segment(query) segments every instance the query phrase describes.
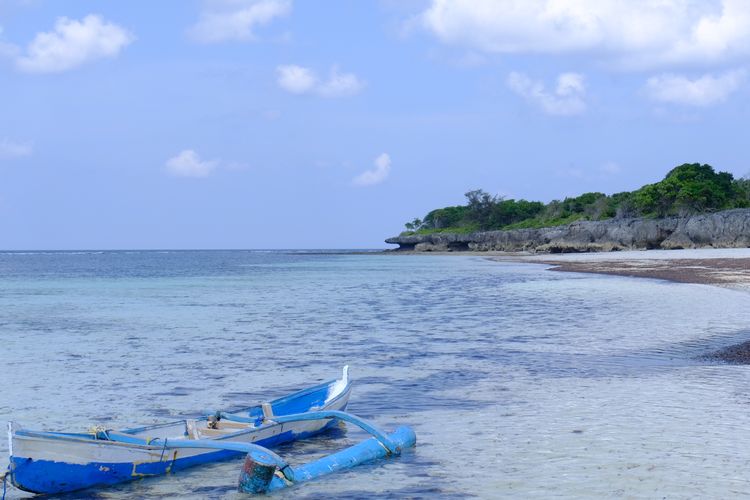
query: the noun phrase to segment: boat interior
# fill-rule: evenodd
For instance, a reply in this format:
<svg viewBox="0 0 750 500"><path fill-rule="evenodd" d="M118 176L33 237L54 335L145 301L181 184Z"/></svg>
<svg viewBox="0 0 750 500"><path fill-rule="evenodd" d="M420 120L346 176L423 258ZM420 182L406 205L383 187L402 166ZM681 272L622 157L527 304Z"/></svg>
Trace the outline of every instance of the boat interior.
<svg viewBox="0 0 750 500"><path fill-rule="evenodd" d="M232 412L216 412L208 411L205 417L149 426L122 431L124 434L147 440L155 438L182 439L216 439L249 431L262 426L265 421L277 416L308 412L323 409L348 392L350 385L348 374L348 366L345 365L341 379L331 381L305 389L268 403L264 403ZM117 440L116 435L123 435L109 432L109 439Z"/></svg>
<svg viewBox="0 0 750 500"><path fill-rule="evenodd" d="M349 392L351 386L348 377L348 367L344 366L342 378L311 387L269 402L231 412L207 411L206 416L201 418L181 420L118 431L97 427L86 433L69 433L33 431L19 428L16 423L10 423L14 434L44 438L101 440L132 444L145 445L156 439L218 439L241 434L257 429L274 416L288 415L324 409Z"/></svg>

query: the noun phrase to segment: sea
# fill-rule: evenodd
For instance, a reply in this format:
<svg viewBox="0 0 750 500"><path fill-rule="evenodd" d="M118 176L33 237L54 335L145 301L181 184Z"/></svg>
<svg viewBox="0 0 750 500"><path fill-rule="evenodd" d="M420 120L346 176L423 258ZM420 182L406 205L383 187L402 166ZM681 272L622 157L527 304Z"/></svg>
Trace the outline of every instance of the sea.
<svg viewBox="0 0 750 500"><path fill-rule="evenodd" d="M272 498L715 498L750 496L750 367L706 360L703 355L725 346L750 340L750 293L702 285L679 284L647 279L554 272L542 264L497 262L478 256L405 255L317 251L61 251L57 252L0 252L0 422L13 420L30 429L81 431L97 425L116 429L198 415L206 408L238 408L277 397L311 384L339 377L343 366L349 365L354 386L348 410L389 430L409 424L417 434L418 446L399 457L366 465L276 494ZM185 498L242 499L236 489L242 458L126 484L72 494L63 498ZM343 425L322 436L284 446L277 451L294 464L303 463L364 439L360 431ZM8 444L0 440L0 467L7 463ZM8 499L26 495L9 488Z"/></svg>

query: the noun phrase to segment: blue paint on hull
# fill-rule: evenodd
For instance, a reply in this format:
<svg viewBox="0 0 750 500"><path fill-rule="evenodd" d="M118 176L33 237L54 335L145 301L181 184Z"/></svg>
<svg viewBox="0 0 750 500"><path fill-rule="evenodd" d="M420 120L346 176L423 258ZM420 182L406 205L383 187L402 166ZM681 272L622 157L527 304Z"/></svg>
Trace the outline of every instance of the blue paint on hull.
<svg viewBox="0 0 750 500"><path fill-rule="evenodd" d="M34 493L49 494L63 493L100 486L108 486L124 482L136 480L146 477L162 475L203 464L241 457L245 453L226 450L222 450L183 458L171 460L169 454L165 455L164 461L135 464L129 463L94 462L83 465L11 456L11 480L17 488ZM272 447L319 434L335 425L336 421L329 421L322 429L313 432L295 433L288 431L266 439L260 440L255 443L265 447Z"/></svg>
<svg viewBox="0 0 750 500"><path fill-rule="evenodd" d="M414 447L416 443L416 435L410 427L401 427L388 436L389 441L393 446L393 452L389 451L383 443L377 438L371 438L336 453L329 455L318 460L292 469L291 474L293 481L285 480L278 476L272 475L266 485L265 491L261 490L259 492L268 492L283 489L296 484L319 478L338 471L347 469L391 455L400 455L402 449ZM242 491L251 492L241 482L240 487ZM252 457L254 453L250 453L247 457Z"/></svg>

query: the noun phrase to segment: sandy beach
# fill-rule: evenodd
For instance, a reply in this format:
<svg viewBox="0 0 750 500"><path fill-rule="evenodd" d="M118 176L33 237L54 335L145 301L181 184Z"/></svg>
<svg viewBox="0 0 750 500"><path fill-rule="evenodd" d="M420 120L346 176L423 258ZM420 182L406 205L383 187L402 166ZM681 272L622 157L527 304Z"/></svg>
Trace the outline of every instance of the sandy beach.
<svg viewBox="0 0 750 500"><path fill-rule="evenodd" d="M734 249L655 250L601 253L586 253L576 254L493 256L493 260L508 260L547 264L551 266L550 270L564 272L578 272L661 279L677 282L713 285L737 289L750 289L750 248Z"/></svg>

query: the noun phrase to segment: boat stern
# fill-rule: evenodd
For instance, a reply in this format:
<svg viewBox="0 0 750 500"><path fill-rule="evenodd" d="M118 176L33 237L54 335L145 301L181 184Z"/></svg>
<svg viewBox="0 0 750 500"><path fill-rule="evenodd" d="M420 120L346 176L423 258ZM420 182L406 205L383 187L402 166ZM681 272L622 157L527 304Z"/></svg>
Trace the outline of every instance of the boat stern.
<svg viewBox="0 0 750 500"><path fill-rule="evenodd" d="M7 433L9 448L9 457L12 457L13 453L13 431L14 425L15 425L13 421L9 421L7 424Z"/></svg>
<svg viewBox="0 0 750 500"><path fill-rule="evenodd" d="M349 376L349 366L347 365L342 368L342 377L330 385L325 399L324 406L325 406L331 401L341 396L349 390L350 383Z"/></svg>

